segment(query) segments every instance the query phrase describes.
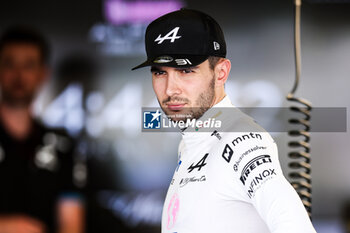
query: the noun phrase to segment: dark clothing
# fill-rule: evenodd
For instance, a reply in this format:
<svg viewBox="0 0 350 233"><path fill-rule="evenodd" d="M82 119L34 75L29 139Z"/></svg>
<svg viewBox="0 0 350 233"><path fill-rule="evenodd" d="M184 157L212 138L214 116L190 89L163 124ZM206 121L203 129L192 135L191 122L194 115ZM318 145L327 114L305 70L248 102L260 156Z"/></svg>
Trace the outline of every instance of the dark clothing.
<svg viewBox="0 0 350 233"><path fill-rule="evenodd" d="M45 224L49 232L56 232L56 208L57 200L63 195L69 195L77 191L73 183L73 153L74 145L73 141L62 132L55 130L51 130L35 121L30 136L25 140L19 141L8 135L0 121L0 215L23 214L37 219L41 221Z"/></svg>

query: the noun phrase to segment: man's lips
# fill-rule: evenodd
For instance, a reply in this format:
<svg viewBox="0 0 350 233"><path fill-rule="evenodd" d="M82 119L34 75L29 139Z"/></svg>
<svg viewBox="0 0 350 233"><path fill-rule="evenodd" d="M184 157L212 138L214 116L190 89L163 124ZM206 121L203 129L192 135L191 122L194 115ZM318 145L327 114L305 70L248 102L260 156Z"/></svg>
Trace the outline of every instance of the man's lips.
<svg viewBox="0 0 350 233"><path fill-rule="evenodd" d="M185 103L167 103L167 107L171 110L176 111L176 110L180 110L187 104Z"/></svg>

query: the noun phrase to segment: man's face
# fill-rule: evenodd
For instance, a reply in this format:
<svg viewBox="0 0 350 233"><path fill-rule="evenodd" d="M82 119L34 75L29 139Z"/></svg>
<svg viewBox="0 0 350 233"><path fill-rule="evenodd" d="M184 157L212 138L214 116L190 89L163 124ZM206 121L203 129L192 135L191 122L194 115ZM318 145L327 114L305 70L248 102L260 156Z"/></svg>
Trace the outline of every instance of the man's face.
<svg viewBox="0 0 350 233"><path fill-rule="evenodd" d="M32 101L39 87L46 75L46 70L45 66L42 62L39 48L32 44L20 43L12 43L4 46L0 54L0 84L2 99L2 101L11 106L28 106Z"/></svg>
<svg viewBox="0 0 350 233"><path fill-rule="evenodd" d="M195 67L187 68L174 68L161 66L151 67L153 88L157 97L159 103L161 107L171 120L175 121L189 119L198 119L211 107L212 107L215 95L215 79L213 70L210 69L208 60Z"/></svg>

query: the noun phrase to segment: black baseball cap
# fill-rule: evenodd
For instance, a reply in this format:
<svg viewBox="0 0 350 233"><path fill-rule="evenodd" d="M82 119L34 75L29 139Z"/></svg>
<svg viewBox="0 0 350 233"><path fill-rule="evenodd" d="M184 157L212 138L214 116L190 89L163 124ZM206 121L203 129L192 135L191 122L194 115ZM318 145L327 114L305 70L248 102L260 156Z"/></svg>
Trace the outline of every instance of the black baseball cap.
<svg viewBox="0 0 350 233"><path fill-rule="evenodd" d="M210 16L200 11L188 9L182 9L180 10L169 13L158 18L149 24L146 30L145 39L145 44L147 56L147 60L143 63L133 68L132 70L147 66L164 66L180 68L195 66L205 61L209 56L226 57L226 45L223 33L218 23Z"/></svg>

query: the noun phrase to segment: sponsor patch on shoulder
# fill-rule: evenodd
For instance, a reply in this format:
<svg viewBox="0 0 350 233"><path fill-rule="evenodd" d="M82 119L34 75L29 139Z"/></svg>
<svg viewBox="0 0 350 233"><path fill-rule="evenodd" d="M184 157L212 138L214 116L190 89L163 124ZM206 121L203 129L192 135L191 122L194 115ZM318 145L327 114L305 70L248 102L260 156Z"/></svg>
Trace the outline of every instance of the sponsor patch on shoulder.
<svg viewBox="0 0 350 233"><path fill-rule="evenodd" d="M263 184L277 176L275 169L267 169L261 172L252 179L248 187L247 188L247 194L249 198L253 198L255 195L257 190L261 188Z"/></svg>

